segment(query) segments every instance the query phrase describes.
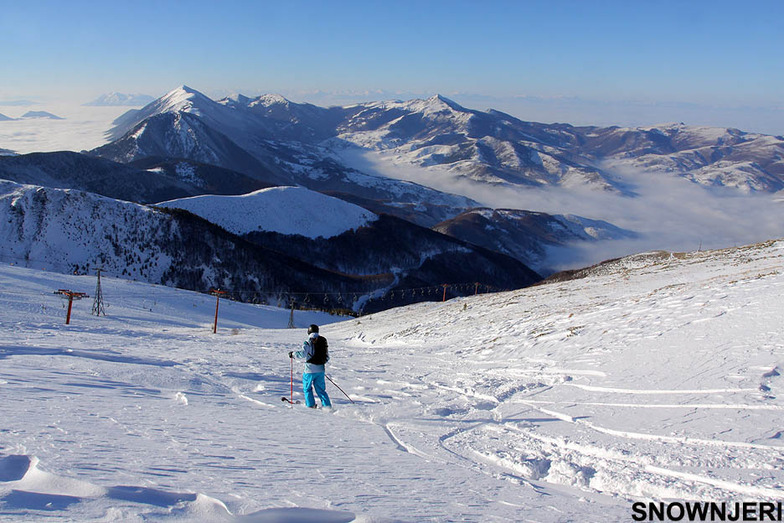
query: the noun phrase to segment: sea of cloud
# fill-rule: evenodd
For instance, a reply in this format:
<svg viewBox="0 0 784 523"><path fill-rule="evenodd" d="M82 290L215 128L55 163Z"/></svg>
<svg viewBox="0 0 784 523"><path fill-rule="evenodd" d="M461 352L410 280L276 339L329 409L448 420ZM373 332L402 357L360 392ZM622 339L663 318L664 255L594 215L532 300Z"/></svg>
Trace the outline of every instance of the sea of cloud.
<svg viewBox="0 0 784 523"><path fill-rule="evenodd" d="M60 102L48 104L39 103L34 105L12 105L0 106L0 113L14 120L0 121L0 149L6 149L19 154L68 150L75 151L90 150L106 143L106 131L112 127L112 122L119 116L130 109L129 107L92 107ZM63 119L29 118L22 118L29 111L42 111L50 113Z"/></svg>
<svg viewBox="0 0 784 523"><path fill-rule="evenodd" d="M784 202L781 195L761 194L745 194L734 188L702 186L674 174L662 172L645 172L615 165L604 165L603 169L628 190L630 195L584 187L538 187L507 185L490 185L463 178L435 169L426 169L396 163L392 157L353 150L342 155L352 166L386 176L431 186L436 189L469 197L488 207L518 209L557 214L570 214L608 222L638 234L635 239L613 240L585 243L551 251L551 258L559 268L574 268L625 255L653 250L686 251L731 247L784 237Z"/></svg>

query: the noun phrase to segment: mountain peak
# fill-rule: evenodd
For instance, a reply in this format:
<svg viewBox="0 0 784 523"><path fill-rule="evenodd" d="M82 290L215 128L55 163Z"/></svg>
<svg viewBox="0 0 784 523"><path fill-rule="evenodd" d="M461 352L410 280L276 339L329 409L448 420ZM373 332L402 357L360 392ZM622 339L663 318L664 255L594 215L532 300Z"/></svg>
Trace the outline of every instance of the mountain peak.
<svg viewBox="0 0 784 523"><path fill-rule="evenodd" d="M445 105L451 109L458 111L465 111L466 109L457 103L450 99L440 94L436 94L427 99L426 102L431 105Z"/></svg>
<svg viewBox="0 0 784 523"><path fill-rule="evenodd" d="M444 113L467 113L469 111L450 99L440 94L436 94L426 99L415 99L404 102L397 102L391 105L403 108L409 111L432 115Z"/></svg>
<svg viewBox="0 0 784 523"><path fill-rule="evenodd" d="M245 107L251 102L251 98L239 93L234 93L218 101L219 104L224 105L230 107Z"/></svg>
<svg viewBox="0 0 784 523"><path fill-rule="evenodd" d="M161 99L188 99L196 97L201 97L208 98L198 91L189 87L186 85L181 85L164 95Z"/></svg>
<svg viewBox="0 0 784 523"><path fill-rule="evenodd" d="M277 94L265 94L260 96L254 101L254 105L259 104L266 106L277 105L286 105L290 104L290 101L281 95Z"/></svg>
<svg viewBox="0 0 784 523"><path fill-rule="evenodd" d="M181 85L163 96L154 102L157 108L156 113L185 111L199 114L201 107L215 103L213 100L200 92L185 85Z"/></svg>

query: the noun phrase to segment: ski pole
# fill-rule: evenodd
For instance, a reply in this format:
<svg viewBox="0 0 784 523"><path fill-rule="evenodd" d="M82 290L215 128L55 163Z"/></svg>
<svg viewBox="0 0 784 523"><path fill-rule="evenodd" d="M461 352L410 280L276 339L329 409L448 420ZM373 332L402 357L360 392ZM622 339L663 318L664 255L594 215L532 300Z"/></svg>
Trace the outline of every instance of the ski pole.
<svg viewBox="0 0 784 523"><path fill-rule="evenodd" d="M336 387L347 397L352 404L356 403L347 395L343 389L334 382L329 376L325 374L325 377Z"/></svg>
<svg viewBox="0 0 784 523"><path fill-rule="evenodd" d="M293 358L290 358L290 403L293 403Z"/></svg>

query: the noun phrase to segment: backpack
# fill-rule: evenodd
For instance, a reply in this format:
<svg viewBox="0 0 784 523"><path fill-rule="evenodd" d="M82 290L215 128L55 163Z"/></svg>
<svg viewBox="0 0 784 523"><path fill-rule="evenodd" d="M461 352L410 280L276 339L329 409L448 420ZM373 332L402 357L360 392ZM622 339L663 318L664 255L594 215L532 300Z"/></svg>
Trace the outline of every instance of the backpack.
<svg viewBox="0 0 784 523"><path fill-rule="evenodd" d="M324 365L329 361L328 346L327 340L322 336L318 336L313 342L313 347L314 349L312 357L307 360L307 363L318 365Z"/></svg>

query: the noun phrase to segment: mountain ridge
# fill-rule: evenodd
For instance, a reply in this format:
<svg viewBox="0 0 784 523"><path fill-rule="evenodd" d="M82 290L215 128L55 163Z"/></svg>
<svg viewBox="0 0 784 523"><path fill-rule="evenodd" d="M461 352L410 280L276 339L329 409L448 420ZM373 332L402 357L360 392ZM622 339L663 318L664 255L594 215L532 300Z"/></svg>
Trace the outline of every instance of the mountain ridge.
<svg viewBox="0 0 784 523"><path fill-rule="evenodd" d="M279 168L283 177L348 145L379 153L394 162L453 176L493 184L505 183L524 186L581 186L627 194L601 166L602 161L611 160L651 172L665 170L705 186L721 184L748 192L775 192L784 188L784 138L721 128L665 124L632 128L583 126L526 122L496 110L480 111L468 109L440 94L425 99L371 102L328 108L293 102L279 95L262 95L252 98L239 95L214 101L188 86L181 86L140 110L130 111L116 120L110 135L115 140L146 118L163 113L189 112L201 118L272 169ZM284 164L269 160L275 157L286 157Z"/></svg>
<svg viewBox="0 0 784 523"><path fill-rule="evenodd" d="M85 106L107 107L122 106L143 106L155 100L155 98L149 95L143 94L129 94L116 92L104 93L92 101L82 104Z"/></svg>

